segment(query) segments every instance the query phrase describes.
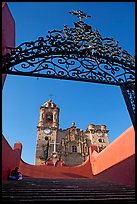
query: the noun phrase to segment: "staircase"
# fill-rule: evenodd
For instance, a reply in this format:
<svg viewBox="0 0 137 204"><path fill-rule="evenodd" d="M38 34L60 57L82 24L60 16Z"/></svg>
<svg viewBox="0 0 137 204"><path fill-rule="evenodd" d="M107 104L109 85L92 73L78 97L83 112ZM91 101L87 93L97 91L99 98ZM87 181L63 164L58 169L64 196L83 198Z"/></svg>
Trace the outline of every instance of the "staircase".
<svg viewBox="0 0 137 204"><path fill-rule="evenodd" d="M104 202L114 202L112 201L119 202L135 202L135 189L129 186L120 185L109 182L103 181L95 178L89 179L82 178L64 179L38 178L24 178L23 180L13 181L9 180L2 184L2 202L19 202L34 201L32 202L39 201L37 202L44 201L57 201L61 202L61 201L65 202L72 201L85 203L93 201Z"/></svg>

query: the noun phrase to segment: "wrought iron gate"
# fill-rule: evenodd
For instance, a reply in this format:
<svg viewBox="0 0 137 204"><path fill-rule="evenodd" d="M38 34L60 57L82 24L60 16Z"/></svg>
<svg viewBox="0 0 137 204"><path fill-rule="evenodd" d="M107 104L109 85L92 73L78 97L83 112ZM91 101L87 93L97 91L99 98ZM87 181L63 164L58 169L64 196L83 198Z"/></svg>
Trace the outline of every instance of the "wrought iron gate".
<svg viewBox="0 0 137 204"><path fill-rule="evenodd" d="M76 10L68 13L75 15L79 18L79 22L74 22L74 28L69 28L66 24L62 30L58 30L48 31L46 38L40 37L35 41L29 42L25 42L21 44L15 48L7 47L7 54L2 57L2 73L7 74L52 78L71 80L84 81L98 83L115 85L120 87L124 97L133 125L135 125L135 58L129 54L126 50L124 50L119 46L119 42L111 38L106 37L104 38L101 36L98 30L93 30L91 26L82 21L82 18L86 18L91 17L80 10ZM19 68L15 65L21 64Z"/></svg>

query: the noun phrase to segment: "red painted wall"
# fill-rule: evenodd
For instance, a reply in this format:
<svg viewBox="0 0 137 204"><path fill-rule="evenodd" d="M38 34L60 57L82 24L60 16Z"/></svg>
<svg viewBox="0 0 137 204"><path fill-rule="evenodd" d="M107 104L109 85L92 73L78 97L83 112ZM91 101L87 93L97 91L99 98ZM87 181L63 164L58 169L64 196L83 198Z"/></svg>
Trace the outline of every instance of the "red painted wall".
<svg viewBox="0 0 137 204"><path fill-rule="evenodd" d="M133 126L129 128L124 132L114 141L101 152L98 154L97 152L93 151L90 158L90 163L91 161L93 175L99 178L107 180L128 185L135 186L135 132Z"/></svg>
<svg viewBox="0 0 137 204"><path fill-rule="evenodd" d="M3 3L2 6L2 55L6 54L7 50L6 49L7 46L11 47L15 47L15 23L10 11L8 7L7 3ZM4 74L2 74L2 85L3 87L6 77L6 75Z"/></svg>
<svg viewBox="0 0 137 204"><path fill-rule="evenodd" d="M19 165L20 157L22 146L20 143L16 143L14 147L14 150L12 149L4 137L3 135L2 138L2 180L5 180L9 174L12 169ZM10 11L6 2L3 2L2 5L2 55L6 54L7 50L6 49L7 46L11 47L15 47L15 23ZM6 74L2 74L2 88L3 86L6 78Z"/></svg>
<svg viewBox="0 0 137 204"><path fill-rule="evenodd" d="M104 180L106 180L116 183L128 185L134 187L135 187L135 155L134 155L132 156L131 156L123 161L122 161L111 167L96 175L93 177L98 178Z"/></svg>
<svg viewBox="0 0 137 204"><path fill-rule="evenodd" d="M24 177L25 176L37 178L92 178L93 176L90 162L90 158L88 158L83 164L76 166L68 167L70 166L62 166L59 162L55 168L52 164L52 166L40 165L31 165L27 163L26 163L22 160L21 159L19 167ZM90 149L91 154L96 148L97 147L93 146Z"/></svg>
<svg viewBox="0 0 137 204"><path fill-rule="evenodd" d="M69 167L63 166L58 165L57 167L52 166L38 165L37 166L28 164L26 163L22 160L20 162L20 169L24 176L39 178L81 178L79 177L87 178L91 178L96 177L100 179L106 180L117 183L122 184L129 185L134 187L135 185L135 155L134 157L135 151L135 133L132 125L128 130L127 130L114 141L106 148L102 151L103 152L98 153L95 151L95 147L93 145L89 150L89 154L90 152L89 158L81 165L73 167Z"/></svg>
<svg viewBox="0 0 137 204"><path fill-rule="evenodd" d="M22 148L22 144L18 142L14 144L14 149L11 148L11 147L6 140L4 136L2 136L2 179L3 181L7 179L7 177L12 169L13 169L18 166L19 166L19 164L21 157Z"/></svg>
<svg viewBox="0 0 137 204"><path fill-rule="evenodd" d="M70 167L66 166L57 165L56 167L52 166L40 165L31 165L27 163L25 163L22 159L20 162L19 168L23 175L24 176L26 176L36 178L92 178L93 176L91 170L91 165L89 159L87 159L82 165Z"/></svg>
<svg viewBox="0 0 137 204"><path fill-rule="evenodd" d="M52 166L40 165L33 165L25 163L21 158L21 153L22 147L21 143L15 143L14 150L10 147L7 141L2 136L2 179L5 180L9 173L9 171L19 165L19 171L21 171L24 177L25 176L37 178L91 178L96 177L100 179L106 180L117 183L133 186L135 186L135 151L134 147L135 143L134 136L135 136L133 127L131 127L126 131L105 149L101 153L97 153L91 146L90 150L90 154L88 159L81 165L73 167L63 166L62 167L59 163L56 167ZM116 151L120 152L117 156Z"/></svg>

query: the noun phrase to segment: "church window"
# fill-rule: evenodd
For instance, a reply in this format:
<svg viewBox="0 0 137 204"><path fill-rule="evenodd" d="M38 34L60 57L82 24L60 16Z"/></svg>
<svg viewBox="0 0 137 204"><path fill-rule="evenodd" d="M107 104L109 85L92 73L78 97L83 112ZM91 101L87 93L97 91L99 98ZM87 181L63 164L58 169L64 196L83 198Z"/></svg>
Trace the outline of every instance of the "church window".
<svg viewBox="0 0 137 204"><path fill-rule="evenodd" d="M77 147L76 146L72 146L72 152L77 152Z"/></svg>
<svg viewBox="0 0 137 204"><path fill-rule="evenodd" d="M62 147L63 146L65 145L65 141L64 138L62 138L61 143Z"/></svg>
<svg viewBox="0 0 137 204"><path fill-rule="evenodd" d="M49 137L45 136L45 140L48 140L48 138Z"/></svg>
<svg viewBox="0 0 137 204"><path fill-rule="evenodd" d="M99 138L101 139L97 140L102 143L104 143L104 139Z"/></svg>
<svg viewBox="0 0 137 204"><path fill-rule="evenodd" d="M99 152L100 152L107 146L100 146L99 148Z"/></svg>
<svg viewBox="0 0 137 204"><path fill-rule="evenodd" d="M53 119L53 115L51 114L47 114L46 117L47 121L52 121Z"/></svg>
<svg viewBox="0 0 137 204"><path fill-rule="evenodd" d="M75 137L72 133L70 136L70 140L72 141L75 140Z"/></svg>

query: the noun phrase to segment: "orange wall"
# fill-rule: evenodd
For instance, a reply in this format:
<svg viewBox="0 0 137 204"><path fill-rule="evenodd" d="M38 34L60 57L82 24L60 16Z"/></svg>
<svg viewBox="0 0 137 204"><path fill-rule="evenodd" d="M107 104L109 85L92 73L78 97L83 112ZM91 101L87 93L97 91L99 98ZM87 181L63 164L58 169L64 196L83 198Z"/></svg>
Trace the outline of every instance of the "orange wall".
<svg viewBox="0 0 137 204"><path fill-rule="evenodd" d="M135 156L134 158L135 152L135 132L133 126L131 126L114 141L101 152L98 155L98 153L94 151L90 157L90 163L91 161L93 175L96 175L96 177L107 179L120 183L132 185L134 186L136 184L134 183L135 177Z"/></svg>
<svg viewBox="0 0 137 204"><path fill-rule="evenodd" d="M15 47L15 23L10 11L8 7L7 3L4 3L2 7L2 55L6 54L7 50L6 49L7 46L11 47ZM6 75L4 74L2 74L2 86L3 86L5 81Z"/></svg>
<svg viewBox="0 0 137 204"><path fill-rule="evenodd" d="M90 161L89 156L88 158L83 164L76 166L68 167L70 166L62 166L60 162L56 167L52 166L40 165L31 165L27 163L25 163L22 159L20 162L19 168L23 175L24 176L32 177L37 178L82 178L80 177L87 178L92 178L93 176ZM96 148L97 147L93 146L90 149L91 154Z"/></svg>
<svg viewBox="0 0 137 204"><path fill-rule="evenodd" d="M94 176L96 178L97 178L110 181L116 183L122 184L129 185L133 187L135 187L135 155L129 157L128 158L123 161L122 161L100 173Z"/></svg>
<svg viewBox="0 0 137 204"><path fill-rule="evenodd" d="M91 165L89 159L87 159L82 165L70 167L66 166L57 165L56 167L52 166L40 165L31 165L27 163L25 163L22 159L20 162L19 168L23 175L24 176L32 177L37 178L92 178L93 176L91 170Z"/></svg>
<svg viewBox="0 0 137 204"><path fill-rule="evenodd" d="M134 155L135 151L134 145L135 146L134 136L135 136L133 127L131 127L126 131L113 142L105 149L100 153L95 152L93 147L90 148L90 153L89 157L83 164L78 166L72 167L65 166L57 165L57 167L52 166L40 165L33 165L26 163L20 158L21 154L22 147L21 143L15 143L14 150L8 144L4 137L2 137L2 175L3 181L8 176L9 171L19 165L19 171L21 171L24 177L25 176L37 178L91 178L95 177L106 180L118 183L134 186L135 184L135 159Z"/></svg>
<svg viewBox="0 0 137 204"><path fill-rule="evenodd" d="M4 137L3 135L2 138L2 180L6 180L8 175L9 175L10 171L16 167L17 166L19 166L19 164L21 156L22 148L22 144L18 142L14 144L14 149L12 149Z"/></svg>

